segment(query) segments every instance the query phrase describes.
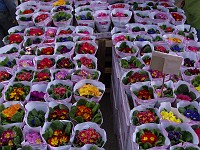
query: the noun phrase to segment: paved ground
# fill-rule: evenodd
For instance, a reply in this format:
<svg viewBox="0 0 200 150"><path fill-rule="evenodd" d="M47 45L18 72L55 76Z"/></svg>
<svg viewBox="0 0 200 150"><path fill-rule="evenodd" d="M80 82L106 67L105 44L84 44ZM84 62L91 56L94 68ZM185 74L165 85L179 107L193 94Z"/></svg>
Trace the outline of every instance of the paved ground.
<svg viewBox="0 0 200 150"><path fill-rule="evenodd" d="M111 103L110 94L104 94L104 95L100 103L101 104L101 108L100 108L102 112L104 121L102 125L102 128L106 130L107 136L107 142L104 147L107 150L119 150L118 145L117 139L114 133L114 127L112 106Z"/></svg>

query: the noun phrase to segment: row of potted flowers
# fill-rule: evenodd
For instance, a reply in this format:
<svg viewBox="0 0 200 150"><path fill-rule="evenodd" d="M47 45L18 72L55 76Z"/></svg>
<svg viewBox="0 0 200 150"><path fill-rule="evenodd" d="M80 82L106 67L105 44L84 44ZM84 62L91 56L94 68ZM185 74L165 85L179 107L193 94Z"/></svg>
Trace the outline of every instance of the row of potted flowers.
<svg viewBox="0 0 200 150"><path fill-rule="evenodd" d="M48 146L48 149L68 149L72 150L78 148L85 150L83 149L95 149L104 150L103 148L101 149L100 147L103 147L107 139L106 138L106 134L105 130L102 129L95 123L90 122L78 124L75 127L71 121L64 120L62 121L57 120L55 121L49 122L45 122L43 127L41 128L31 128L27 125L24 126L23 131L21 125L17 124L1 126L1 143L0 147L3 149L15 149L19 150L22 146L22 150L31 149L42 149L46 150Z"/></svg>

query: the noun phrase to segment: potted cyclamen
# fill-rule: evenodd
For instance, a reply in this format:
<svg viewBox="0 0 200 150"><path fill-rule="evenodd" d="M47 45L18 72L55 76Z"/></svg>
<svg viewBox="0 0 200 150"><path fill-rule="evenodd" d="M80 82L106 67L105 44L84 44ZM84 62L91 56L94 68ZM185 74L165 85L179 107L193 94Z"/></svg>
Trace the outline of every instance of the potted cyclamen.
<svg viewBox="0 0 200 150"><path fill-rule="evenodd" d="M67 25L70 25L72 20L72 15L69 13L61 11L62 12L58 12L54 14L53 15L52 17L54 25L58 27L63 27Z"/></svg>

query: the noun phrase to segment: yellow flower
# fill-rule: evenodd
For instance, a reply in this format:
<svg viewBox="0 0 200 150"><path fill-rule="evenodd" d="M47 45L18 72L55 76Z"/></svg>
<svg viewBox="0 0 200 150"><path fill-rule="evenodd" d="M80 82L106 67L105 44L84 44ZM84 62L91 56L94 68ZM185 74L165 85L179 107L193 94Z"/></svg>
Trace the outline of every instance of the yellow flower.
<svg viewBox="0 0 200 150"><path fill-rule="evenodd" d="M66 5L66 1L64 0L59 0L55 2L54 2L53 6L57 6Z"/></svg>
<svg viewBox="0 0 200 150"><path fill-rule="evenodd" d="M200 85L197 87L195 87L198 92L200 92Z"/></svg>
<svg viewBox="0 0 200 150"><path fill-rule="evenodd" d="M15 101L20 100L21 96L23 96L24 95L24 91L23 90L25 89L21 88L14 88L14 90L10 93L10 97L9 98L14 100Z"/></svg>
<svg viewBox="0 0 200 150"><path fill-rule="evenodd" d="M82 96L87 96L98 97L102 95L100 94L102 94L96 86L89 84L85 84L80 88L78 89L79 95Z"/></svg>
<svg viewBox="0 0 200 150"><path fill-rule="evenodd" d="M164 120L168 120L172 122L181 123L181 120L177 118L176 117L173 113L172 111L168 112L164 110L164 111L161 112L161 115Z"/></svg>
<svg viewBox="0 0 200 150"><path fill-rule="evenodd" d="M168 37L168 41L169 40L176 43L181 43L182 42L181 39L177 38L174 38Z"/></svg>

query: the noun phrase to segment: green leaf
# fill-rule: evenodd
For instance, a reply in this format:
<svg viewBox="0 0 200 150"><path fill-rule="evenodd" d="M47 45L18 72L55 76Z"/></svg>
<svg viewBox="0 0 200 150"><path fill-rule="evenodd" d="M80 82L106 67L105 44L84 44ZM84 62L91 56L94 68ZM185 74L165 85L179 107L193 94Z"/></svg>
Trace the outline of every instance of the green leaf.
<svg viewBox="0 0 200 150"><path fill-rule="evenodd" d="M64 130L64 126L62 122L57 120L55 121L53 121L50 126L53 130Z"/></svg>
<svg viewBox="0 0 200 150"><path fill-rule="evenodd" d="M47 139L53 136L53 132L52 128L48 128L43 135L42 135L45 140L49 140Z"/></svg>
<svg viewBox="0 0 200 150"><path fill-rule="evenodd" d="M180 113L185 114L183 113L187 110L185 108L181 107L179 107L178 110Z"/></svg>
<svg viewBox="0 0 200 150"><path fill-rule="evenodd" d="M15 126L14 128L13 126L13 131L16 132L17 136L21 138L23 137L22 131L21 128Z"/></svg>
<svg viewBox="0 0 200 150"><path fill-rule="evenodd" d="M2 150L11 150L13 149L9 146L2 146Z"/></svg>
<svg viewBox="0 0 200 150"><path fill-rule="evenodd" d="M100 106L101 105L97 104L93 107L92 112L93 114L97 113L98 109L99 111Z"/></svg>
<svg viewBox="0 0 200 150"><path fill-rule="evenodd" d="M85 122L84 121L84 119L80 116L78 116L73 119L75 120L79 123Z"/></svg>
<svg viewBox="0 0 200 150"><path fill-rule="evenodd" d="M72 123L71 122L67 122L66 125L65 131L67 135L70 135L71 133L72 127Z"/></svg>
<svg viewBox="0 0 200 150"><path fill-rule="evenodd" d="M19 113L18 111L16 114L15 113L11 119L12 122L23 122L24 115L24 111L22 109Z"/></svg>

